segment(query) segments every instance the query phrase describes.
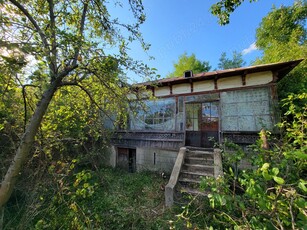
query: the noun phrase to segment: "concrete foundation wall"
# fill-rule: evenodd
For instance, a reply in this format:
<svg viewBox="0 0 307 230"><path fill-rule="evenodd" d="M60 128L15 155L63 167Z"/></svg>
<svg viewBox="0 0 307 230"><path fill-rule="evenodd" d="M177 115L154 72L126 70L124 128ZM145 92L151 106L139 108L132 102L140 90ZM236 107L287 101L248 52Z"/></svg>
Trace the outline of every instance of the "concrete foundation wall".
<svg viewBox="0 0 307 230"><path fill-rule="evenodd" d="M153 171L161 171L169 173L171 173L179 151L174 151L166 150L151 148L136 148L136 171L148 170ZM108 150L111 152L110 156L109 163L112 167L116 167L117 165L117 147L113 146Z"/></svg>
<svg viewBox="0 0 307 230"><path fill-rule="evenodd" d="M136 163L137 171L147 170L156 171L160 171L169 172L169 174L172 170L177 157L178 151L163 150L159 149L147 148L137 148L136 151Z"/></svg>

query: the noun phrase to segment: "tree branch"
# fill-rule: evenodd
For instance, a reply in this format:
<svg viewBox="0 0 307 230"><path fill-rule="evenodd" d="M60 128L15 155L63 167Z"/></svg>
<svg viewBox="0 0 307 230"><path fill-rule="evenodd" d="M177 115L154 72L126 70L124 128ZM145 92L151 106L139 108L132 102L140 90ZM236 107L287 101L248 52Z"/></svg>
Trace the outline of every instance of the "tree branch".
<svg viewBox="0 0 307 230"><path fill-rule="evenodd" d="M26 93L25 88L28 86L35 87L39 87L39 86L28 84L24 84L26 85L22 85L22 91L24 106L24 133L26 129L27 117L27 106ZM31 106L30 107L31 109Z"/></svg>
<svg viewBox="0 0 307 230"><path fill-rule="evenodd" d="M37 23L27 10L21 4L15 0L9 0L12 4L16 6L19 10L23 12L26 17L28 18L35 28L39 34L46 49L49 50L49 46L45 35Z"/></svg>
<svg viewBox="0 0 307 230"><path fill-rule="evenodd" d="M56 81L57 79L59 84L60 83L62 79L66 76L72 71L78 67L78 65L77 64L70 66L66 66L63 71L61 71L58 75Z"/></svg>
<svg viewBox="0 0 307 230"><path fill-rule="evenodd" d="M113 120L100 106L94 99L89 91L84 87L77 82L62 82L59 87L68 86L76 86L80 88L80 89L86 93L92 103L102 112L111 120L113 121Z"/></svg>
<svg viewBox="0 0 307 230"><path fill-rule="evenodd" d="M56 31L54 10L54 5L53 0L48 0L49 6L50 27L51 35L51 55L50 59L51 63L51 81L52 79L53 81L57 74L57 54L56 35Z"/></svg>
<svg viewBox="0 0 307 230"><path fill-rule="evenodd" d="M48 64L48 65L51 71L53 68L52 61L51 61L49 45L45 34L43 32L35 20L28 11L25 7L15 0L8 0L19 9L30 21L33 25L40 36L44 47L45 49L46 57L49 63ZM52 76L51 77L52 79Z"/></svg>
<svg viewBox="0 0 307 230"><path fill-rule="evenodd" d="M80 32L79 30L80 35L80 39L83 39L83 35L85 24L85 20L88 7L88 0L84 3L84 6L81 19L80 26ZM75 52L74 59L72 64L73 66L77 64L78 58L80 51L80 46L81 48L80 44L76 49ZM77 42L80 43L80 41Z"/></svg>

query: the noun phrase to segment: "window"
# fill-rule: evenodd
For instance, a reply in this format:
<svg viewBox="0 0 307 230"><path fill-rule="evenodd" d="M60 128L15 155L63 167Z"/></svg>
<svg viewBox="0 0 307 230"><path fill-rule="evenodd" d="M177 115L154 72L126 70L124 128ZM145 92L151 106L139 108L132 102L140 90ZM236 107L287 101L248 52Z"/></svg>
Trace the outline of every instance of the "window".
<svg viewBox="0 0 307 230"><path fill-rule="evenodd" d="M131 122L131 129L136 130L175 130L175 113L176 103L175 98L167 98L165 99L159 99L152 101L145 101L144 109L140 108L136 113Z"/></svg>

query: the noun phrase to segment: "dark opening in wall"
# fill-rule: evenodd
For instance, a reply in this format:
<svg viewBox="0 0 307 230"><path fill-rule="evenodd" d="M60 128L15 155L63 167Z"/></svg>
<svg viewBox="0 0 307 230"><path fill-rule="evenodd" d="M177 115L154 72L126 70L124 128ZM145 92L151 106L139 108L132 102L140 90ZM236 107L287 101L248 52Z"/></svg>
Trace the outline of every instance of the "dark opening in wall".
<svg viewBox="0 0 307 230"><path fill-rule="evenodd" d="M184 72L184 77L186 78L193 77L193 71L192 70L188 70Z"/></svg>
<svg viewBox="0 0 307 230"><path fill-rule="evenodd" d="M136 171L136 149L124 148L118 148L117 151L117 167L121 168L127 171L132 173Z"/></svg>

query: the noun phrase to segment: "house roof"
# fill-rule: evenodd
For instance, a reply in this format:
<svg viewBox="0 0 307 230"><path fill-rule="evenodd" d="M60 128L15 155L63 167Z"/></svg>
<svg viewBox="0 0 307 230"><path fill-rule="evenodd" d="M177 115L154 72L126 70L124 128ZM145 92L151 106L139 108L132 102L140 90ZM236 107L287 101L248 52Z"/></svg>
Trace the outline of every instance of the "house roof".
<svg viewBox="0 0 307 230"><path fill-rule="evenodd" d="M296 60L292 61L284 62L269 64L265 64L253 66L237 68L232 69L220 70L195 74L191 77L183 77L167 78L159 80L146 82L137 84L137 85L150 87L157 86L165 86L177 84L194 82L212 79L216 79L229 77L234 76L243 75L260 72L268 71L272 71L278 82L281 79L286 75L304 59L299 59L301 60Z"/></svg>

